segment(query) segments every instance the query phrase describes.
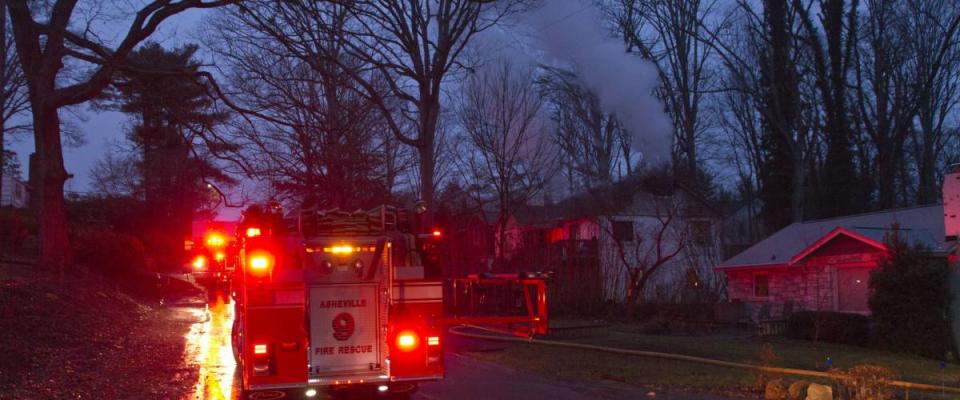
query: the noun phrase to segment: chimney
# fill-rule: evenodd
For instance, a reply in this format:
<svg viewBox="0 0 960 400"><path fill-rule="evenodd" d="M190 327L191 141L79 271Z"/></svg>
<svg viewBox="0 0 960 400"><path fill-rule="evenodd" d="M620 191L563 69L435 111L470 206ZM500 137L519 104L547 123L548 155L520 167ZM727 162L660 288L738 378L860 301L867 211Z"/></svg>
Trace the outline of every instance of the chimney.
<svg viewBox="0 0 960 400"><path fill-rule="evenodd" d="M944 217L945 237L947 242L957 241L960 236L960 164L954 164L948 168L947 174L945 175L942 189L943 199Z"/></svg>

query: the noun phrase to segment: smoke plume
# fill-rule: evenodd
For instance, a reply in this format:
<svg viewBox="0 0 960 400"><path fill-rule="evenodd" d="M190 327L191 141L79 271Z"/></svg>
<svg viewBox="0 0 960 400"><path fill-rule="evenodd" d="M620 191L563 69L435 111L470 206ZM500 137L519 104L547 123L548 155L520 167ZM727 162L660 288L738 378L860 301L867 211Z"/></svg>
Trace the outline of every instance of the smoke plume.
<svg viewBox="0 0 960 400"><path fill-rule="evenodd" d="M534 39L548 61L559 63L572 63L584 85L595 93L605 111L614 113L632 134L634 150L641 153L645 162L651 165L670 160L671 123L664 113L663 107L653 93L659 82L657 72L654 66L634 55L626 54L623 43L609 36L599 11L589 2L581 0L545 0L540 7L518 16L518 22L530 29L529 33Z"/></svg>

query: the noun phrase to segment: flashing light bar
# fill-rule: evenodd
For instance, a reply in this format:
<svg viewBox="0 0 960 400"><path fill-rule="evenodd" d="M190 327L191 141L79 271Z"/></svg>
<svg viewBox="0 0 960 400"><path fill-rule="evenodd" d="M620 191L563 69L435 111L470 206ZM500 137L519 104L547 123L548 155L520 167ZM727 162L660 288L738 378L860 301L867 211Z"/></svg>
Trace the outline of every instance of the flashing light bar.
<svg viewBox="0 0 960 400"><path fill-rule="evenodd" d="M357 252L376 252L376 246L362 247L356 247L348 245L337 245L330 247L325 247L321 250L325 253L330 253L338 255L342 255L351 254ZM315 252L317 250L315 249L308 248L305 250L309 253Z"/></svg>
<svg viewBox="0 0 960 400"><path fill-rule="evenodd" d="M212 233L207 236L205 243L209 246L213 247L217 247L225 245L226 239L221 235L217 233Z"/></svg>
<svg viewBox="0 0 960 400"><path fill-rule="evenodd" d="M261 236L262 233L260 228L256 227L250 227L248 228L247 228L245 233L248 238L254 237Z"/></svg>

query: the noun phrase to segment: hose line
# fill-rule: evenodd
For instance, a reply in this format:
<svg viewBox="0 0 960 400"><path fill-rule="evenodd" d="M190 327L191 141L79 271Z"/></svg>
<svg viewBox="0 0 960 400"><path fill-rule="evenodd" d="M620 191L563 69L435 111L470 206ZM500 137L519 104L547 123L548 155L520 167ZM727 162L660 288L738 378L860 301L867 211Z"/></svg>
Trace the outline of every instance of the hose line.
<svg viewBox="0 0 960 400"><path fill-rule="evenodd" d="M742 369L775 374L832 379L837 376L828 372L793 368L775 367L736 362L725 361L701 357L669 353L626 349L603 346L542 339L502 336L503 332L488 328L472 325L452 326L448 332L458 336L484 340L533 344L556 347L589 350L617 354L691 362L722 367ZM899 388L934 392L960 394L960 388L893 380L887 385ZM497 336L486 334L462 332L462 328L467 328L496 333Z"/></svg>

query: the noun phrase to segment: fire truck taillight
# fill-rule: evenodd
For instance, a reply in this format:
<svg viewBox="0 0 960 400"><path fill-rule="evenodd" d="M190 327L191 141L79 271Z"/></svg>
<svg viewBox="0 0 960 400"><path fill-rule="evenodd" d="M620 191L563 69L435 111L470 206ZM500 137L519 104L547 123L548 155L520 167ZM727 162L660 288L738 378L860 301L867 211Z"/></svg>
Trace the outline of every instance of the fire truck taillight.
<svg viewBox="0 0 960 400"><path fill-rule="evenodd" d="M256 273L266 273L272 268L275 261L274 257L270 254L266 252L261 251L259 252L255 252L250 255L248 264L251 272Z"/></svg>
<svg viewBox="0 0 960 400"><path fill-rule="evenodd" d="M261 234L261 229L256 227L250 227L246 229L246 237L250 238L260 236Z"/></svg>
<svg viewBox="0 0 960 400"><path fill-rule="evenodd" d="M409 352L415 350L419 345L419 337L414 331L410 330L404 330L399 333L396 338L396 344L398 349L405 352Z"/></svg>
<svg viewBox="0 0 960 400"><path fill-rule="evenodd" d="M203 270L206 264L206 258L203 256L196 256L192 262L192 264L193 268L197 270Z"/></svg>
<svg viewBox="0 0 960 400"><path fill-rule="evenodd" d="M258 376L265 376L271 374L271 357L269 353L269 348L267 344L254 344L253 349L253 361L252 365L253 369L253 375Z"/></svg>

